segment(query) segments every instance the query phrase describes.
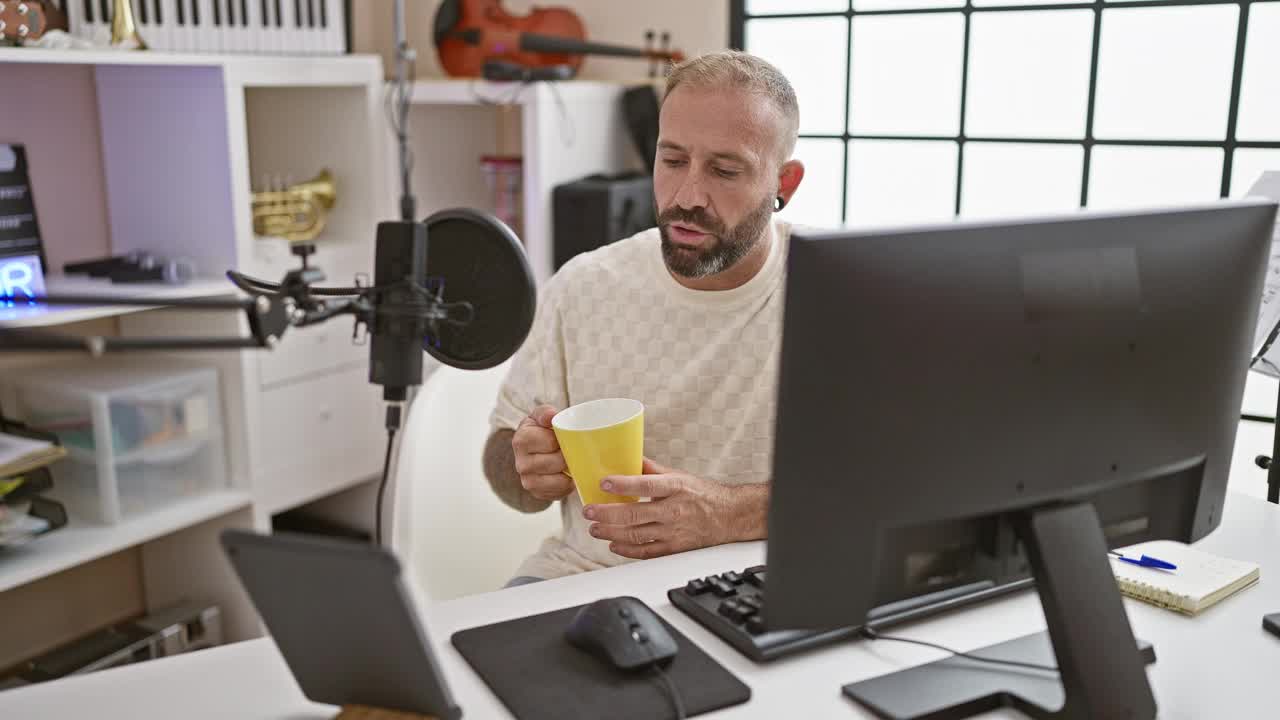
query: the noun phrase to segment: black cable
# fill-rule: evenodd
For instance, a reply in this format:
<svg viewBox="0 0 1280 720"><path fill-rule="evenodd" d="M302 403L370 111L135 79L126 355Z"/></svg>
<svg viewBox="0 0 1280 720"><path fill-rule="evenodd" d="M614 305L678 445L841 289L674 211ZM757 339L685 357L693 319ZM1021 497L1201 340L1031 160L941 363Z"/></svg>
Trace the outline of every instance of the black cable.
<svg viewBox="0 0 1280 720"><path fill-rule="evenodd" d="M382 474L377 493L375 512L375 546L382 546L382 532L383 498L388 479L396 429L389 427L385 458Z"/></svg>
<svg viewBox="0 0 1280 720"><path fill-rule="evenodd" d="M686 712L678 689L672 680L664 671L660 664L655 664L653 668L670 698L676 714L676 720L684 720L686 717Z"/></svg>
<svg viewBox="0 0 1280 720"><path fill-rule="evenodd" d="M405 150L405 157L406 169L411 177L415 164L415 158L412 147L407 143L407 124L409 108L411 106L416 84L416 52L414 61L409 63L409 75L408 84L403 94L402 101L402 133L406 135ZM406 189L411 196L411 187Z"/></svg>
<svg viewBox="0 0 1280 720"><path fill-rule="evenodd" d="M862 629L862 634L864 638L872 640L885 640L919 645L943 651L955 656L987 663L1011 666L1057 673L1058 667L1011 660L1006 660L976 655L959 651L934 643L895 636L883 635L868 626Z"/></svg>
<svg viewBox="0 0 1280 720"><path fill-rule="evenodd" d="M572 119L568 112L567 107L559 91L558 84L552 81L549 85L551 90L559 112L561 121L561 139L565 146L571 147L575 144L576 132Z"/></svg>
<svg viewBox="0 0 1280 720"><path fill-rule="evenodd" d="M245 292L275 294L281 292L283 288L281 284L262 280L245 275L236 271L228 271L227 276L230 281ZM399 283L375 287L369 286L343 287L308 287L306 291L313 295L322 296L353 296L371 292L380 292L396 288Z"/></svg>
<svg viewBox="0 0 1280 720"><path fill-rule="evenodd" d="M416 53L411 54L407 43L402 43L398 31L396 42L396 56L397 70L396 81L391 84L384 98L384 110L389 124L396 138L400 165L399 171L401 187L400 201L402 220L411 222L416 214L416 200L411 190L412 174L415 163L414 154L408 143L408 117L416 82ZM407 76L402 77L399 70L407 65Z"/></svg>

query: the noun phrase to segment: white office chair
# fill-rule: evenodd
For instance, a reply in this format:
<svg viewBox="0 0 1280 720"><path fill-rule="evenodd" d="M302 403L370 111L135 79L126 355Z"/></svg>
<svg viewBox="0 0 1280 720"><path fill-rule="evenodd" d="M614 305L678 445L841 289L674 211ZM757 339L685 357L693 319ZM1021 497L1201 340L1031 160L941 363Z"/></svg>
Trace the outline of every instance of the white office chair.
<svg viewBox="0 0 1280 720"><path fill-rule="evenodd" d="M500 589L513 576L519 563L538 548L543 539L561 530L558 504L541 513L525 515L503 504L492 491L482 471L482 453L490 428L488 419L507 369L507 364L485 371L466 371L444 366L433 372L416 395L403 428L388 497L394 499L388 535L406 573L425 602L439 602L461 596Z"/></svg>

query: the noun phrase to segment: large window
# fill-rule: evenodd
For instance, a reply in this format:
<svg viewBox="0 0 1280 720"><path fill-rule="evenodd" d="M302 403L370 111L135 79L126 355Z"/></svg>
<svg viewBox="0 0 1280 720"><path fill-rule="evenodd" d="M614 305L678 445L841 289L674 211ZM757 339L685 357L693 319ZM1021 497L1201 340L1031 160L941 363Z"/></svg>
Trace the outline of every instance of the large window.
<svg viewBox="0 0 1280 720"><path fill-rule="evenodd" d="M1032 3L1025 0L731 0L731 43L773 61L794 83L802 110L798 156L808 167L804 186L784 215L796 221L825 225L931 220L950 217L1195 201L1243 194L1263 170L1280 168L1280 1L1158 0Z"/></svg>

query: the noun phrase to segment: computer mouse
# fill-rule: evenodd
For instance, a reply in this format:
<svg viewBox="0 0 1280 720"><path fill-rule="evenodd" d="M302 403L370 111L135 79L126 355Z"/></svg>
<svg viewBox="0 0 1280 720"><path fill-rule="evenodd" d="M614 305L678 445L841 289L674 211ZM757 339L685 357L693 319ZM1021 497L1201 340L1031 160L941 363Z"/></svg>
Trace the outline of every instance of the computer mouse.
<svg viewBox="0 0 1280 720"><path fill-rule="evenodd" d="M620 670L639 670L670 661L678 652L678 645L656 614L636 597L623 596L598 600L580 609L565 631L565 637L568 642Z"/></svg>

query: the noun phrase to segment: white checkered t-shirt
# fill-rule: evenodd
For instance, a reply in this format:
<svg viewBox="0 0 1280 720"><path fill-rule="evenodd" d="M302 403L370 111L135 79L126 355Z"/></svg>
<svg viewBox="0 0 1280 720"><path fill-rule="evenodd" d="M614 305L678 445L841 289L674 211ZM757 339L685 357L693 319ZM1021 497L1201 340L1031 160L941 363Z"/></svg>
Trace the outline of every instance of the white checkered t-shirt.
<svg viewBox="0 0 1280 720"><path fill-rule="evenodd" d="M666 269L656 228L578 256L566 264L543 288L531 334L515 357L490 419L494 429L513 429L540 403L562 408L598 398L629 397L645 405L645 455L660 464L728 484L766 483L771 473L777 373L781 337L785 260L790 225L775 221L770 253L762 270L746 284L728 291L696 291L680 285ZM548 538L515 574L549 578L621 564L629 560L611 553L606 541L590 537L576 492L560 502L564 528L559 536Z"/></svg>

